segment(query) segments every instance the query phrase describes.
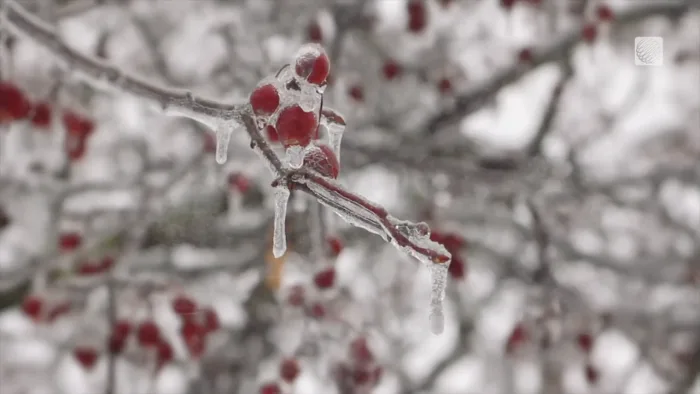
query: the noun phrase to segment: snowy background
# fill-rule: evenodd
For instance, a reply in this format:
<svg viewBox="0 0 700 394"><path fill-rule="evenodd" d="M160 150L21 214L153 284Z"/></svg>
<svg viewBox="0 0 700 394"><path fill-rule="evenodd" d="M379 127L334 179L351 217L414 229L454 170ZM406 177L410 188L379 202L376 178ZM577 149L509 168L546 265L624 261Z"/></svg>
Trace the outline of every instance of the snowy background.
<svg viewBox="0 0 700 394"><path fill-rule="evenodd" d="M276 382L285 394L531 393L614 394L700 393L700 162L700 11L677 1L609 0L612 20L600 20L598 0L518 0L512 7L500 0L417 0L428 19L421 31L410 31L412 16L405 0L157 0L145 1L36 0L16 2L53 28L67 46L158 83L231 104L244 103L259 81L287 64L316 28L333 64L323 104L338 110L347 120L338 183L403 219L428 223L434 233L453 234L464 241L457 251L465 274L452 273L445 298L445 332L434 336L429 325L430 269L367 231L353 227L323 207L320 229L310 220L317 203L302 192L293 191L287 221L288 251L282 259L272 258L273 177L251 149L246 131L234 132L225 165L214 162L213 133L190 119L164 116L130 92L105 91L83 81L75 65L60 69L55 48L16 33L24 26L4 17L0 81L18 86L31 102L48 101L56 113L70 109L89 118L95 127L79 157L66 153L67 131L57 115L48 126L0 117L0 394L162 394L257 393L264 384ZM124 354L108 354L106 339L116 320L155 321L175 356L158 369L151 350L140 348L132 337ZM203 355L195 355L181 334L181 322L170 303L180 293L215 312L221 326L208 335ZM347 345L357 337L366 338L381 376L367 381L337 372L352 362ZM663 36L663 67L641 67L634 64L634 37ZM26 297L39 296L45 306L70 305L58 318L27 316ZM319 258L312 253L315 232L342 242L342 251ZM302 372L292 384L279 378L281 359L296 359ZM315 272L330 265L335 269L335 285L325 291L314 286ZM108 257L115 262L105 273L88 275L79 266ZM79 362L75 348L94 349L98 360L90 368ZM297 285L305 290L304 306L290 306L289 295ZM389 60L401 66L400 76L390 80L383 70ZM582 23L595 25L597 35L589 42L580 34ZM61 240L74 232L82 239L79 248L66 247ZM0 90L0 114L12 104ZM534 61L522 60L522 49L531 48Z"/></svg>

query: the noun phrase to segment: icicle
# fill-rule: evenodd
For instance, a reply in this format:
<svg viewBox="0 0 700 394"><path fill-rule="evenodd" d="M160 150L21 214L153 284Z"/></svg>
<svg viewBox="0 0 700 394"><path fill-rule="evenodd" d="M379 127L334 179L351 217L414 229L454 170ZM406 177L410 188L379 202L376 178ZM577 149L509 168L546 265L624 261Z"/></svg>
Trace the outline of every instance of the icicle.
<svg viewBox="0 0 700 394"><path fill-rule="evenodd" d="M227 153L232 131L231 127L219 126L216 131L216 162L219 164L224 164L227 160Z"/></svg>
<svg viewBox="0 0 700 394"><path fill-rule="evenodd" d="M287 246L286 241L285 223L286 219L287 206L290 195L289 189L285 186L279 186L275 188L274 197L274 203L275 207L274 218L273 243L273 255L277 258L281 257L286 251Z"/></svg>
<svg viewBox="0 0 700 394"><path fill-rule="evenodd" d="M322 112L322 123L328 131L328 144L333 151L339 163L340 161L340 153L342 137L346 126L344 118L334 110L330 108L325 108Z"/></svg>
<svg viewBox="0 0 700 394"><path fill-rule="evenodd" d="M296 145L294 146L289 146L286 150L286 162L290 167L294 169L298 169L302 167L304 159L305 153L305 149L301 146Z"/></svg>
<svg viewBox="0 0 700 394"><path fill-rule="evenodd" d="M431 279L432 285L431 296L430 321L431 330L433 334L438 335L444 331L444 321L443 302L445 295L446 286L448 274L448 264L434 264L430 266L431 274Z"/></svg>

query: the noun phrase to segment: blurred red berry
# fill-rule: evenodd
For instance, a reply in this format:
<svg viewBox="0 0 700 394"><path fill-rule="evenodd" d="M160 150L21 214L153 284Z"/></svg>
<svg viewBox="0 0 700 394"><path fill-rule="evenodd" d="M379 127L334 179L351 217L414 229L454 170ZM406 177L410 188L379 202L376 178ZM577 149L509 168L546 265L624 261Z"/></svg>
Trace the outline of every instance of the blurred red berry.
<svg viewBox="0 0 700 394"><path fill-rule="evenodd" d="M277 88L271 84L267 84L258 87L251 93L249 101L255 114L259 116L268 116L274 113L280 105L280 97Z"/></svg>
<svg viewBox="0 0 700 394"><path fill-rule="evenodd" d="M102 272L100 265L96 264L92 262L83 262L83 263L79 265L77 272L78 274L83 275L93 275L98 274Z"/></svg>
<svg viewBox="0 0 700 394"><path fill-rule="evenodd" d="M65 141L65 151L67 156L71 162L77 161L84 157L87 149L87 142L85 141L85 137L81 137L73 135L67 135Z"/></svg>
<svg viewBox="0 0 700 394"><path fill-rule="evenodd" d="M243 194L247 193L250 190L251 184L250 180L244 175L240 173L236 172L230 174L228 178L228 182L230 187L234 188L238 191Z"/></svg>
<svg viewBox="0 0 700 394"><path fill-rule="evenodd" d="M454 1L455 0L439 0L440 4L443 8L446 8L450 6Z"/></svg>
<svg viewBox="0 0 700 394"><path fill-rule="evenodd" d="M177 295L172 301L172 307L176 314L181 316L186 315L193 315L197 310L197 306L196 302L189 297L185 295Z"/></svg>
<svg viewBox="0 0 700 394"><path fill-rule="evenodd" d="M441 94L446 95L451 94L453 89L451 81L447 78L442 78L438 83L438 90L439 90Z"/></svg>
<svg viewBox="0 0 700 394"><path fill-rule="evenodd" d="M305 300L305 291L302 285L295 285L291 287L287 297L287 302L291 305L296 307L304 305Z"/></svg>
<svg viewBox="0 0 700 394"><path fill-rule="evenodd" d="M83 346L74 348L74 355L76 359L84 368L88 369L92 369L95 365L97 361L98 357L97 352L94 348Z"/></svg>
<svg viewBox="0 0 700 394"><path fill-rule="evenodd" d="M343 242L337 237L333 236L328 236L327 241L328 248L332 257L336 257L340 255L344 248Z"/></svg>
<svg viewBox="0 0 700 394"><path fill-rule="evenodd" d="M278 384L274 383L267 383L260 387L260 389L259 394L281 394L281 390Z"/></svg>
<svg viewBox="0 0 700 394"><path fill-rule="evenodd" d="M203 325L206 333L210 333L216 331L221 328L219 317L215 310L211 308L207 308L202 310L203 318Z"/></svg>
<svg viewBox="0 0 700 394"><path fill-rule="evenodd" d="M348 91L348 95L355 101L359 102L363 102L364 100L364 92L363 88L359 85L353 85L349 87Z"/></svg>
<svg viewBox="0 0 700 394"><path fill-rule="evenodd" d="M174 354L173 350L171 346L168 342L162 340L156 345L157 351L157 368L160 369L164 365L173 360Z"/></svg>
<svg viewBox="0 0 700 394"><path fill-rule="evenodd" d="M324 144L319 144L308 152L305 155L303 163L305 167L313 170L326 177L335 179L339 176L340 165L332 149L328 146Z"/></svg>
<svg viewBox="0 0 700 394"><path fill-rule="evenodd" d="M71 304L67 302L61 302L51 308L48 313L46 320L49 322L52 322L71 311Z"/></svg>
<svg viewBox="0 0 700 394"><path fill-rule="evenodd" d="M465 276L465 264L461 256L453 254L452 259L448 271L452 278L457 279L463 279Z"/></svg>
<svg viewBox="0 0 700 394"><path fill-rule="evenodd" d="M4 229L6 227L11 224L11 219L7 212L1 207L0 208L0 230Z"/></svg>
<svg viewBox="0 0 700 394"><path fill-rule="evenodd" d="M35 126L41 128L45 128L50 126L51 122L51 107L49 103L45 102L40 102L35 104L33 108L33 114L31 119L31 123Z"/></svg>
<svg viewBox="0 0 700 394"><path fill-rule="evenodd" d="M0 124L3 124L26 118L29 114L31 110L31 105L22 91L15 85L6 81L0 81Z"/></svg>
<svg viewBox="0 0 700 394"><path fill-rule="evenodd" d="M30 317L35 321L39 320L39 319L44 308L44 303L43 299L37 296L30 295L25 298L22 305L22 309L25 314Z"/></svg>
<svg viewBox="0 0 700 394"><path fill-rule="evenodd" d="M108 351L113 354L119 354L123 351L126 344L126 339L116 337L113 335L109 337L107 347L108 347Z"/></svg>
<svg viewBox="0 0 700 394"><path fill-rule="evenodd" d="M160 340L160 330L154 321L144 321L138 326L137 333L137 339L139 344L144 347L150 347L157 346Z"/></svg>
<svg viewBox="0 0 700 394"><path fill-rule="evenodd" d="M580 349L589 354L593 346L593 337L589 334L585 333L583 334L579 334L577 337L577 343Z"/></svg>
<svg viewBox="0 0 700 394"><path fill-rule="evenodd" d="M589 383L590 384L594 384L598 381L599 377L599 373L598 370L588 363L585 367L585 375L586 379Z"/></svg>
<svg viewBox="0 0 700 394"><path fill-rule="evenodd" d="M519 324L514 327L507 341L506 346L506 353L511 354L521 345L527 340L528 336L524 326L521 324Z"/></svg>
<svg viewBox="0 0 700 394"><path fill-rule="evenodd" d="M309 312L312 317L319 319L323 318L326 314L326 310L324 306L322 304L318 303L314 303L311 307Z"/></svg>
<svg viewBox="0 0 700 394"><path fill-rule="evenodd" d="M90 135L94 130L94 123L89 119L75 112L69 110L64 112L63 117L63 124L66 129L67 133L79 137L86 137Z"/></svg>
<svg viewBox="0 0 700 394"><path fill-rule="evenodd" d="M581 33L584 41L588 43L592 43L596 40L598 32L597 27L596 25L589 23L582 28L582 33Z"/></svg>
<svg viewBox="0 0 700 394"><path fill-rule="evenodd" d="M418 33L423 31L427 24L427 11L426 6L422 0L409 0L407 4L408 18L408 30L414 33Z"/></svg>
<svg viewBox="0 0 700 394"><path fill-rule="evenodd" d="M64 252L71 251L76 249L80 246L82 242L82 238L80 234L73 232L66 232L68 233L63 233L59 235L59 249Z"/></svg>
<svg viewBox="0 0 700 394"><path fill-rule="evenodd" d="M387 60L384 64L382 70L384 75L387 80L393 80L401 74L402 70L401 66L396 62L392 60Z"/></svg>
<svg viewBox="0 0 700 394"><path fill-rule="evenodd" d="M335 268L329 268L319 272L314 276L314 282L319 289L327 289L333 286L335 282Z"/></svg>
<svg viewBox="0 0 700 394"><path fill-rule="evenodd" d="M330 124L333 124L345 126L346 122L344 118L339 114L333 110L328 108L324 108L322 111L322 114Z"/></svg>
<svg viewBox="0 0 700 394"><path fill-rule="evenodd" d="M204 152L209 153L214 153L216 150L216 141L215 137L212 133L208 133L208 132L203 134L203 148Z"/></svg>
<svg viewBox="0 0 700 394"><path fill-rule="evenodd" d="M301 48L296 57L295 62L295 71L297 75L312 84L319 85L323 84L326 80L330 71L330 61L323 47L317 44L306 44Z"/></svg>
<svg viewBox="0 0 700 394"><path fill-rule="evenodd" d="M374 361L374 356L369 347L366 338L361 337L354 340L350 343L350 354L353 360L358 364L362 365L370 363Z"/></svg>
<svg viewBox="0 0 700 394"><path fill-rule="evenodd" d="M613 20L614 18L614 14L611 8L606 4L599 4L596 9L596 14L598 19L603 22L609 22Z"/></svg>
<svg viewBox="0 0 700 394"><path fill-rule="evenodd" d="M200 357L204 352L206 344L206 328L192 319L184 320L180 332L190 355L194 357Z"/></svg>
<svg viewBox="0 0 700 394"><path fill-rule="evenodd" d="M125 338L131 333L132 327L132 323L127 320L117 320L112 328L112 335L118 338Z"/></svg>
<svg viewBox="0 0 700 394"><path fill-rule="evenodd" d="M303 146L308 146L311 141L316 135L318 123L314 112L306 112L300 106L295 104L288 107L281 111L277 120L276 129L281 142L285 146L292 146L296 145Z"/></svg>
<svg viewBox="0 0 700 394"><path fill-rule="evenodd" d="M281 362L279 374L282 379L287 382L290 383L294 382L298 376L300 372L300 368L298 362L294 359L286 359Z"/></svg>
<svg viewBox="0 0 700 394"><path fill-rule="evenodd" d="M319 24L315 21L313 21L308 25L307 30L307 37L309 41L317 43L321 43L323 41L323 37L322 30Z"/></svg>
<svg viewBox="0 0 700 394"><path fill-rule="evenodd" d="M528 64L532 63L533 59L532 49L528 48L522 48L518 53L518 61L522 64Z"/></svg>
<svg viewBox="0 0 700 394"><path fill-rule="evenodd" d="M518 0L500 0L500 5L507 10L511 10L517 1Z"/></svg>

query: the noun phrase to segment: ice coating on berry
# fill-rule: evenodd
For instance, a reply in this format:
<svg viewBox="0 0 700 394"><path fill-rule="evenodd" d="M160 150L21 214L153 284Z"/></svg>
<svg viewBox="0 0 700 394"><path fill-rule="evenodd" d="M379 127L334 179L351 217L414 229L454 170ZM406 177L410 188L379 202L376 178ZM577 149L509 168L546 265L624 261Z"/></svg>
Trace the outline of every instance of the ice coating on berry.
<svg viewBox="0 0 700 394"><path fill-rule="evenodd" d="M308 151L304 159L304 166L313 170L321 174L321 175L335 179L339 173L339 163L334 153L330 147L321 143L320 145L315 146Z"/></svg>
<svg viewBox="0 0 700 394"><path fill-rule="evenodd" d="M280 97L277 88L273 85L268 83L257 87L251 94L249 100L254 113L259 116L268 116L274 113L277 109L280 103Z"/></svg>
<svg viewBox="0 0 700 394"><path fill-rule="evenodd" d="M285 153L285 160L287 164L290 168L297 169L301 168L304 163L304 159L306 152L305 148L301 146L297 145L293 145L286 148Z"/></svg>
<svg viewBox="0 0 700 394"><path fill-rule="evenodd" d="M286 216L288 200L289 200L290 192L286 186L279 186L275 188L274 197L274 213L273 236L273 255L277 258L283 256L287 249L285 227Z"/></svg>
<svg viewBox="0 0 700 394"><path fill-rule="evenodd" d="M309 83L316 85L320 85L324 83L330 72L330 61L323 47L317 44L304 44L299 50L295 56L295 72L297 76L304 79Z"/></svg>
<svg viewBox="0 0 700 394"><path fill-rule="evenodd" d="M335 157L336 161L340 161L340 154L342 138L346 124L344 118L334 110L329 108L324 108L322 111L322 116L321 121L328 131L328 137L329 145Z"/></svg>
<svg viewBox="0 0 700 394"><path fill-rule="evenodd" d="M284 146L293 146L291 145L307 146L315 136L318 124L315 113L305 111L298 105L292 105L282 110L277 118L276 129L280 140Z"/></svg>

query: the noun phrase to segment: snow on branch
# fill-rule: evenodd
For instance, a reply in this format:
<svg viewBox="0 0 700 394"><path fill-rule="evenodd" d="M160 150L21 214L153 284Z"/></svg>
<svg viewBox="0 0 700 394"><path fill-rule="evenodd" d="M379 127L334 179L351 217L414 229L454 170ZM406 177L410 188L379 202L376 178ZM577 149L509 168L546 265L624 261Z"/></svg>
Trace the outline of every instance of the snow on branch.
<svg viewBox="0 0 700 394"><path fill-rule="evenodd" d="M250 103L228 104L196 97L190 92L159 86L140 78L128 74L108 63L81 53L71 48L63 42L53 29L24 9L14 0L7 0L2 11L2 28L7 28L15 34L29 38L51 52L66 70L96 87L132 95L149 101L167 115L187 117L200 122L214 130L217 136L216 160L220 163L226 162L226 152L231 133L238 128L245 129L251 139L251 147L266 164L275 178L272 185L280 197L276 207L277 254L284 253L284 216L289 190L300 190L313 196L321 203L327 206L349 223L378 235L401 251L419 260L431 269L432 282L431 309L430 318L433 333L443 332L444 322L442 308L451 256L444 246L430 239L430 229L427 224L399 220L391 215L382 207L374 204L362 197L346 190L333 180L337 174L337 157L334 177L316 168L299 167L291 163L302 163L304 156L293 158L288 147L286 158L280 159L259 132L266 124L261 124ZM323 120L330 128L342 118L330 110L322 113ZM339 146L329 149L334 156L339 156ZM308 105L300 95L298 109ZM300 151L305 154L313 150L312 144ZM335 145L340 144L340 135L335 135ZM330 172L334 169L332 165L325 170ZM313 76L309 75L306 80L311 81Z"/></svg>

